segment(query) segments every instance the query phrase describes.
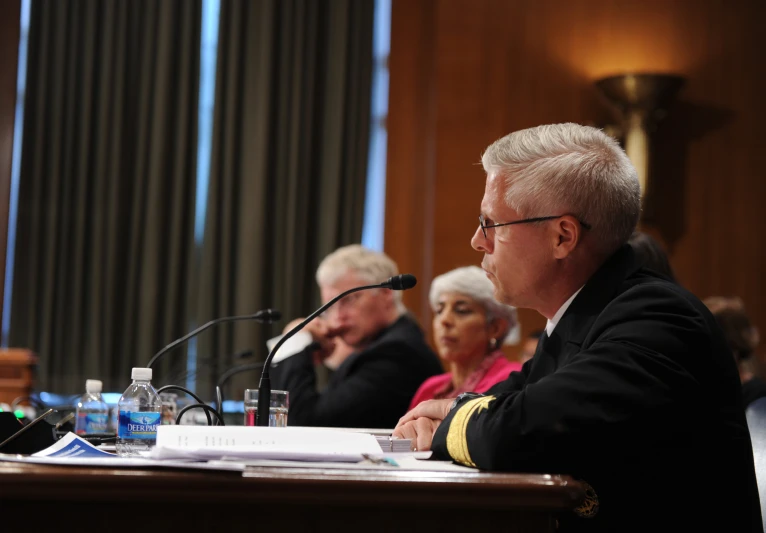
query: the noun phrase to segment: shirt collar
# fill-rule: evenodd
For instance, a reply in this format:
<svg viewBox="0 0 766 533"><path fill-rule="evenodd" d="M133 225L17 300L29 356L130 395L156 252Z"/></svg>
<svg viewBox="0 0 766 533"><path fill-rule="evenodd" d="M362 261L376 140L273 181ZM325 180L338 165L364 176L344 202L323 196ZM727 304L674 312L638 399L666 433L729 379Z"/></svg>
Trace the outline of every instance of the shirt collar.
<svg viewBox="0 0 766 533"><path fill-rule="evenodd" d="M550 337L554 329L572 302L582 289L584 287L580 287L559 309L553 317L553 318L548 320L545 329L548 337Z"/></svg>

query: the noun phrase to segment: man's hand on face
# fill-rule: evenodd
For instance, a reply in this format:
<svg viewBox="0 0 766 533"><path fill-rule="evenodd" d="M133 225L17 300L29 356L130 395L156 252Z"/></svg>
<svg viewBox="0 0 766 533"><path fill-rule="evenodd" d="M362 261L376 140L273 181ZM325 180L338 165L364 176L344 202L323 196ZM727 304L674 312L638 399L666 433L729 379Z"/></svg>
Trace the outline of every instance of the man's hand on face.
<svg viewBox="0 0 766 533"><path fill-rule="evenodd" d="M399 421L393 433L393 436L412 440L413 444L413 448L419 451L430 451L434 433L447 415L453 402L453 399L443 399L441 400L429 400L421 403L402 417Z"/></svg>
<svg viewBox="0 0 766 533"><path fill-rule="evenodd" d="M313 352L317 363L320 363L334 352L336 345L335 339L342 331L332 328L327 321L318 317L306 325L303 330L309 333L312 337L314 342L320 346ZM305 320L304 318L297 318L287 324L283 330L283 334L285 334Z"/></svg>

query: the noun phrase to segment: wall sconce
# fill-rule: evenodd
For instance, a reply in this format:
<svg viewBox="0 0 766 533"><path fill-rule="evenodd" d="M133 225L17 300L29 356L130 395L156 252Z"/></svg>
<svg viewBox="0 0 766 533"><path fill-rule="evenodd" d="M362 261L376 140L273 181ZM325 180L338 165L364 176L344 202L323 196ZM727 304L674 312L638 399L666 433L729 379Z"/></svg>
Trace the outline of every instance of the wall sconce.
<svg viewBox="0 0 766 533"><path fill-rule="evenodd" d="M663 74L622 74L596 80L596 85L620 113L621 125L613 133L622 138L625 150L637 171L643 200L649 189L649 173L651 157L650 133L655 129L657 124L666 114L666 108L684 83L684 79L679 76Z"/></svg>

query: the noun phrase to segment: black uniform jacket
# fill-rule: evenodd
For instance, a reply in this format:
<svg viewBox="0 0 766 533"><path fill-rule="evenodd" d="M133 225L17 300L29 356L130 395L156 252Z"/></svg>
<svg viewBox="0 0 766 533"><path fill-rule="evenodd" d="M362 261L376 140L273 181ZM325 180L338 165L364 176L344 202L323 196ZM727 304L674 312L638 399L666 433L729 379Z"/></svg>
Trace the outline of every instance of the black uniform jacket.
<svg viewBox="0 0 766 533"><path fill-rule="evenodd" d="M591 486L587 500L574 512L559 516L560 531L708 531L745 532L762 531L750 438L744 414L738 372L721 331L705 306L687 290L636 265L632 250L626 246L617 251L582 288L549 337L542 339L534 357L483 397L462 401L441 424L433 440L434 458L447 458L485 470L569 474Z"/></svg>

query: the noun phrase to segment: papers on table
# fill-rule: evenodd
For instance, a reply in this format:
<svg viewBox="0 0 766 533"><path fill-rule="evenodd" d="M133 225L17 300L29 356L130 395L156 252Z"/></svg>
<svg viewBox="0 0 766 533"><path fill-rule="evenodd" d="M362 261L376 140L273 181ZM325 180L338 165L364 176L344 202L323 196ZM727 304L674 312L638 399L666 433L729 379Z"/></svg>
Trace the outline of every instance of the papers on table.
<svg viewBox="0 0 766 533"><path fill-rule="evenodd" d="M363 460L365 455L382 453L381 447L374 436L366 433L340 432L324 429L297 427L281 428L249 426L159 426L157 444L151 456L157 459L170 459L179 458L203 460L220 459L225 456L246 459L265 459L303 461L358 462Z"/></svg>
<svg viewBox="0 0 766 533"><path fill-rule="evenodd" d="M65 435L65 436L49 447L32 455L33 457L84 458L115 458L117 455L100 450L87 441L70 432Z"/></svg>
<svg viewBox="0 0 766 533"><path fill-rule="evenodd" d="M375 436L381 448L381 451L385 453L403 453L410 452L411 448L411 439L402 439L392 436L394 429L364 428L315 428L318 429L340 432L365 433L370 434Z"/></svg>
<svg viewBox="0 0 766 533"><path fill-rule="evenodd" d="M386 430L373 430L377 435L361 431L294 427L282 428L231 426L159 426L157 445L145 458L123 458L98 448L73 433L69 433L53 445L31 456L0 454L0 461L77 466L120 468L172 468L243 471L248 466L317 467L336 469L395 469L433 471L476 471L447 461L426 461L432 452L411 452L409 440L390 439ZM382 451L382 445L394 451ZM403 451L396 451L400 445Z"/></svg>
<svg viewBox="0 0 766 533"><path fill-rule="evenodd" d="M367 461L356 463L303 462L272 460L244 460L245 465L259 467L300 468L320 468L330 470L384 470L395 471L399 470L416 471L476 473L477 469L454 464L450 461L442 461L424 460L431 456L431 452L416 452L405 457L401 457L396 454L386 454L385 457L393 460L395 464Z"/></svg>
<svg viewBox="0 0 766 533"><path fill-rule="evenodd" d="M376 439L383 452L398 453L405 453L411 451L411 440L407 439L400 439L389 436L375 436Z"/></svg>
<svg viewBox="0 0 766 533"><path fill-rule="evenodd" d="M100 450L82 438L70 432L51 446L30 456L25 456L13 454L0 454L0 461L70 466L122 468L173 468L215 470L243 471L245 467L243 463L228 462L157 461L147 458L125 458Z"/></svg>

